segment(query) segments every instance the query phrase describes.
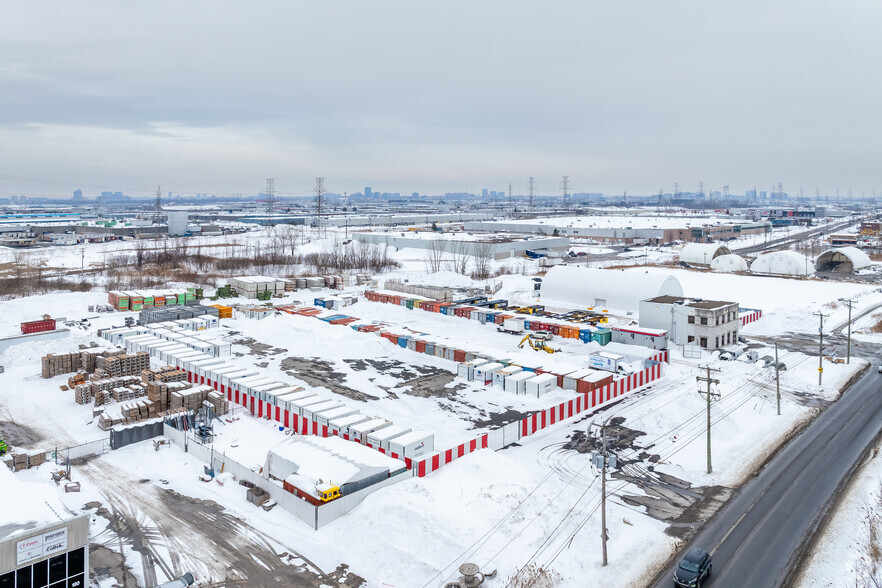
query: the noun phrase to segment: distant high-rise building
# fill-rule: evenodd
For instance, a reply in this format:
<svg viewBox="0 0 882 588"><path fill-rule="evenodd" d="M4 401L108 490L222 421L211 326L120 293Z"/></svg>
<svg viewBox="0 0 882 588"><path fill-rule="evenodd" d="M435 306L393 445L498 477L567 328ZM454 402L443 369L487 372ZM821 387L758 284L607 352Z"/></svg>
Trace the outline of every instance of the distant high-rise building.
<svg viewBox="0 0 882 588"><path fill-rule="evenodd" d="M372 188L368 186L367 185L364 189L364 195L366 198L370 198L372 195Z"/></svg>
<svg viewBox="0 0 882 588"><path fill-rule="evenodd" d="M759 194L760 199L763 200L767 200L767 192L765 191L760 191Z"/></svg>
<svg viewBox="0 0 882 588"><path fill-rule="evenodd" d="M489 190L485 188L483 189L482 190L482 198L485 199L489 198Z"/></svg>
<svg viewBox="0 0 882 588"><path fill-rule="evenodd" d="M83 193L81 189L78 189L73 192L73 198L75 201L79 201L83 200Z"/></svg>

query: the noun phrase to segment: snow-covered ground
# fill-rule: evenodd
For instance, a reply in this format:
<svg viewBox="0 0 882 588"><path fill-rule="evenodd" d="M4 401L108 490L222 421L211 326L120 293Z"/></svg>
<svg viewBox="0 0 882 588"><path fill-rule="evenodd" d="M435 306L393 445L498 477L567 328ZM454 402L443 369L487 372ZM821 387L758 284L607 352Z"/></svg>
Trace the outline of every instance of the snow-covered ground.
<svg viewBox="0 0 882 588"><path fill-rule="evenodd" d="M175 523L166 492L221 505L234 524L239 546L262 544L272 548L251 558L268 569L284 563L271 553L296 553L293 565L329 573L342 563L372 586L439 586L453 578L459 564L471 560L506 580L530 563L550 568L563 585L643 586L681 544L668 525L680 521L685 507L651 500L652 485L662 477L679 480L689 491L721 501L794 430L817 413L819 405L836 399L842 386L865 362L853 359L851 365L824 363L824 387L817 386L817 356L779 351L787 370L780 373L781 412L778 416L774 370L741 361L721 361L713 354L687 360L674 348L663 379L599 411L561 422L498 452L485 450L463 457L424 478L411 478L378 491L349 513L316 532L279 508L267 513L248 504L241 486L198 482L203 464L172 446L155 451L150 443L136 444L93 459L73 471L84 492L66 495L47 480L50 466L15 474L22 480L46 486L71 511L81 511L90 500L110 504L157 532L156 557L170 559L176 550L200 578L223 576L222 547L187 549L194 542L212 542L197 530ZM302 316L282 315L259 321L242 318L222 321L221 336L235 343L230 363L251 367L280 380L311 387L369 414L435 433L436 449L447 449L492 426L499 415L531 412L572 397L574 393L560 390L540 399L513 396L452 377L453 363L394 346L378 337ZM31 431L27 448L69 446L103 437L92 416L92 407L75 405L63 375L46 381L39 376L41 354L68 352L97 341L95 329L122 324L125 313L90 315L86 307L107 302L105 292L51 294L1 302L0 335L16 335L19 322L47 313L72 320L90 317L90 331L73 327L67 339L16 345L0 355L0 416ZM840 298L854 298L856 314L882 304L882 295L876 285L719 274L648 266L626 270L672 273L689 296L738 301L742 307L763 309L763 318L741 330L743 335L760 337L817 333L817 310L827 314L825 328L841 327L848 317ZM367 322L379 321L503 357L577 369L593 346L558 338L552 343L563 351L551 356L517 348L518 339L477 322L363 300L341 311ZM534 301L532 276L540 269L536 260L510 259L493 263L514 273L480 283L449 271L426 274L425 251L405 249L392 254L402 267L386 275L419 283L470 288L503 280L498 296L519 303ZM597 430L588 427L609 420L620 441L614 446L620 465L608 482L609 567L599 562L599 479L587 456L596 443ZM284 435L264 422L244 414L219 435L218 446L242 463L257 466ZM719 382L711 409L713 424L713 474L706 473L706 401L695 378L708 373ZM95 542L119 551L120 537L92 507ZM243 248L269 238L263 231L243 235L194 239L192 244L219 245L234 239ZM122 551L141 586L153 579L130 542L122 541ZM131 246L132 242L83 247L86 266ZM80 268L80 247L60 248L51 265ZM298 292L279 302L308 304L321 293ZM333 237L301 246L319 252ZM416 381L427 375L438 384L421 389ZM872 313L854 326L858 332L875 320ZM639 349L618 348L624 354L640 360ZM345 388L366 396L360 400L346 395ZM591 247L590 255L606 255L609 251ZM327 387L314 383L316 377L327 377ZM772 355L770 347L761 347L758 355ZM622 312L612 321L632 320ZM660 259L671 252L651 250ZM139 483L141 492L126 491Z"/></svg>
<svg viewBox="0 0 882 588"><path fill-rule="evenodd" d="M835 509L804 566L802 573L796 584L799 588L809 588L817 586L875 586L882 582L882 563L879 559L879 550L882 546L882 458L880 454L881 445L877 445L868 460L856 475Z"/></svg>

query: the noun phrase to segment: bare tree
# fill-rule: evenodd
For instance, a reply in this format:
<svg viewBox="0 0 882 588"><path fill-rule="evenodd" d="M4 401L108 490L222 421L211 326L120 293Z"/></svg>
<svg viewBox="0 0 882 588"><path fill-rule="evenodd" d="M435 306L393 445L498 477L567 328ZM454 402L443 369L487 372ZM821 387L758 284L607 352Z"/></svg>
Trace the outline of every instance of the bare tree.
<svg viewBox="0 0 882 588"><path fill-rule="evenodd" d="M448 267L456 273L465 274L467 269L470 256L469 248L469 244L461 240L454 239L449 242L448 250L449 248L450 258L448 262Z"/></svg>
<svg viewBox="0 0 882 588"><path fill-rule="evenodd" d="M473 277L477 279L487 279L490 275L490 263L493 257L493 243L489 241L477 241L472 244L472 257L475 267Z"/></svg>
<svg viewBox="0 0 882 588"><path fill-rule="evenodd" d="M429 243L429 247L426 251L426 262L429 273L435 273L441 271L442 264L446 247L446 239L436 234Z"/></svg>

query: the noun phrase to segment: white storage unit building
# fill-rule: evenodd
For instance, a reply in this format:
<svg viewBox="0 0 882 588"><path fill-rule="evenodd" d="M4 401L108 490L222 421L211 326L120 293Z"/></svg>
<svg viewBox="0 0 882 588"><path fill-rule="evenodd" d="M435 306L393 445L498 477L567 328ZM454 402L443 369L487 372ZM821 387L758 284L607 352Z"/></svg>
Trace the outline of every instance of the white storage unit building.
<svg viewBox="0 0 882 588"><path fill-rule="evenodd" d="M361 443L365 443L368 435L383 428L392 426L391 422L381 418L375 418L370 420L351 426L350 431L351 438Z"/></svg>
<svg viewBox="0 0 882 588"><path fill-rule="evenodd" d="M486 363L474 369L474 381L485 385L492 384L495 372L500 370L505 367L502 363L494 362Z"/></svg>

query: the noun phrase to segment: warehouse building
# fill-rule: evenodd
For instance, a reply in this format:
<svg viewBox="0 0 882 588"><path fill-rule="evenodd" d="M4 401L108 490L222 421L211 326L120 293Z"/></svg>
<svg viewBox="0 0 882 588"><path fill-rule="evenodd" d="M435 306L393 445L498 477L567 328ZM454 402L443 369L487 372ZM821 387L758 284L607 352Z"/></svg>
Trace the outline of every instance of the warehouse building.
<svg viewBox="0 0 882 588"><path fill-rule="evenodd" d="M817 259L815 263L815 270L821 272L831 272L848 274L860 269L870 266L872 262L864 252L854 247L840 247L830 249L821 254Z"/></svg>
<svg viewBox="0 0 882 588"><path fill-rule="evenodd" d="M687 243L679 253L679 261L691 265L705 267L710 267L712 261L718 257L731 254L731 251L726 247L718 243Z"/></svg>
<svg viewBox="0 0 882 588"><path fill-rule="evenodd" d="M60 587L85 588L89 583L88 571L89 519L87 515L59 518L58 514L67 512L55 495L54 488L49 489L43 484L22 482L4 466L0 465L0 484L6 497L15 497L7 509L0 511L0 587Z"/></svg>
<svg viewBox="0 0 882 588"><path fill-rule="evenodd" d="M570 242L567 237L548 237L524 238L520 236L476 235L461 233L412 232L408 233L396 232L373 232L369 233L353 233L353 239L363 243L380 244L393 247L397 250L409 248L431 251L439 250L445 253L458 253L483 258L487 256L498 259L525 255L528 250L535 251L566 252L569 248Z"/></svg>
<svg viewBox="0 0 882 588"><path fill-rule="evenodd" d="M642 299L664 295L673 296L683 296L683 290L678 280L672 275L646 272L599 269L561 265L551 268L543 280L540 293L544 304L568 308L605 307L628 310L637 310Z"/></svg>
<svg viewBox="0 0 882 588"><path fill-rule="evenodd" d="M640 301L639 323L641 328L663 329L668 331L670 341L680 345L698 345L704 349L714 350L736 343L739 325L738 312L738 304L734 302L714 301L664 295Z"/></svg>

